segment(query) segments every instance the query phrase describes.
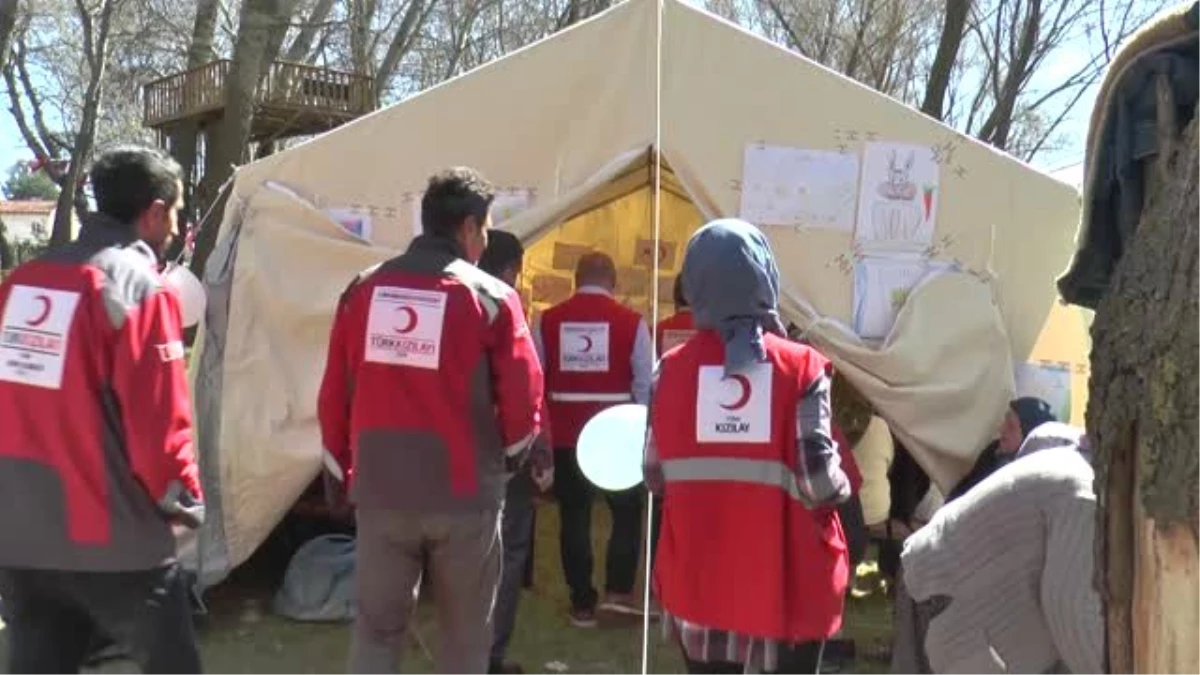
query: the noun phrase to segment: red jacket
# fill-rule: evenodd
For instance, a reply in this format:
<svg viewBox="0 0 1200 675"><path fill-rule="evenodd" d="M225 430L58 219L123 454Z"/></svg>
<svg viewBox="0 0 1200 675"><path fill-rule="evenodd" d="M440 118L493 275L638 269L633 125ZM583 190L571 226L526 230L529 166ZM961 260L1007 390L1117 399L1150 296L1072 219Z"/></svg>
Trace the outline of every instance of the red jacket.
<svg viewBox="0 0 1200 675"><path fill-rule="evenodd" d="M850 483L851 493L857 495L861 487L863 478L854 455L852 447L838 426L832 425L831 432L833 439L838 445L838 449L841 466Z"/></svg>
<svg viewBox="0 0 1200 675"><path fill-rule="evenodd" d="M327 452L350 481L351 495L359 507L434 512L496 507L504 496L507 473L506 459L525 451L540 431L539 410L543 404L542 371L517 293L461 258L456 244L448 240L425 236L416 238L406 253L363 273L342 295L335 314L318 407L323 442Z"/></svg>
<svg viewBox="0 0 1200 675"><path fill-rule="evenodd" d="M687 309L682 309L671 316L660 321L656 327L656 341L659 357L674 347L687 341L696 332L692 312Z"/></svg>
<svg viewBox="0 0 1200 675"><path fill-rule="evenodd" d="M797 402L828 364L817 352L769 334L763 337L769 361L731 378L723 377L723 347L717 335L705 331L661 359L651 416L652 434L664 488L662 527L654 573L655 586L665 612L698 625L784 641L808 641L829 638L840 628L848 571L846 543L835 509L810 510L801 503L797 446Z"/></svg>
<svg viewBox="0 0 1200 675"><path fill-rule="evenodd" d="M171 520L194 526L203 519L202 495L192 443L192 419L178 297L161 281L154 253L126 227L95 215L89 220L80 239L16 269L0 286L0 483L0 567L109 571L149 569L161 565L175 556L175 543L169 525Z"/></svg>
<svg viewBox="0 0 1200 675"><path fill-rule="evenodd" d="M597 413L611 406L632 401L633 368L631 358L642 316L608 296L595 293L578 293L567 300L545 311L540 319L540 332L544 348L547 395L552 425L552 437L556 447L573 448L584 425Z"/></svg>

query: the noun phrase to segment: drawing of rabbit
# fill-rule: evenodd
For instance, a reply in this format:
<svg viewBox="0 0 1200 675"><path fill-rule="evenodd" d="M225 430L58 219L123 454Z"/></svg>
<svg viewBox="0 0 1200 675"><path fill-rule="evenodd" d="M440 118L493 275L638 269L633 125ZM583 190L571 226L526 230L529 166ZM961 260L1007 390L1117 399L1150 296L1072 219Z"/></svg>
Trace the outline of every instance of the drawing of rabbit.
<svg viewBox="0 0 1200 675"><path fill-rule="evenodd" d="M910 174L915 161L915 149L909 152L903 166L899 165L896 150L891 149L888 158L887 181L879 184L878 189L879 194L886 199L898 201L910 201L916 197L917 187L910 179Z"/></svg>

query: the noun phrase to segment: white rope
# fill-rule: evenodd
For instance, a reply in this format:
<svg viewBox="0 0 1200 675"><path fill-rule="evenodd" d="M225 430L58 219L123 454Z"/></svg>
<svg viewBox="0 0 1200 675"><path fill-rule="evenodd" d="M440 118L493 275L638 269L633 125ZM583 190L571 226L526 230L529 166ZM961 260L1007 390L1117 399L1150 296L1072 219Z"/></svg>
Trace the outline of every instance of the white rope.
<svg viewBox="0 0 1200 675"><path fill-rule="evenodd" d="M659 280L661 237L662 96L662 60L664 4L663 0L656 1L655 89L655 104L654 155L653 217L652 288L651 293L652 305L650 314L652 321L650 328L654 353L658 355L657 331L659 304ZM641 674L647 675L649 664L649 645L651 614L650 604L652 575L651 560L653 533L654 494L647 490L646 513L646 542L645 551Z"/></svg>

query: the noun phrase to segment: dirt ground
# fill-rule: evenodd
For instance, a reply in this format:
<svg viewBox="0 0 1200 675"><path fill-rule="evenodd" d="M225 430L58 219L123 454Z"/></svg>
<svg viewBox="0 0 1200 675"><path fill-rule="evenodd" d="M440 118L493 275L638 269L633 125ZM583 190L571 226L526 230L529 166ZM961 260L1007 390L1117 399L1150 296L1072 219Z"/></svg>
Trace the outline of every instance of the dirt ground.
<svg viewBox="0 0 1200 675"><path fill-rule="evenodd" d="M240 673L344 673L350 633L348 624L300 624L270 613L271 588L239 578L208 592L209 615L199 623L205 669L209 672ZM558 560L557 513L551 504L539 509L535 562L535 586L524 593L509 656L530 672L639 673L641 666L641 621L615 620L594 629L573 629L566 620L566 593ZM857 641L858 657L852 672L887 672L888 663L878 660L890 642L891 626L889 605L873 575L873 565L866 564L858 586L863 591L848 603L844 633ZM664 642L659 626L652 623L650 637L650 673L684 673L677 648ZM437 629L432 607L424 602L418 611L417 634L429 651L437 651ZM403 672L432 672L433 663L421 644L414 644L404 653ZM597 507L595 534L598 574L602 574L603 544L608 528L606 509ZM137 673L132 663L112 662L93 672L114 673ZM0 627L0 672L5 672L6 646L4 631Z"/></svg>

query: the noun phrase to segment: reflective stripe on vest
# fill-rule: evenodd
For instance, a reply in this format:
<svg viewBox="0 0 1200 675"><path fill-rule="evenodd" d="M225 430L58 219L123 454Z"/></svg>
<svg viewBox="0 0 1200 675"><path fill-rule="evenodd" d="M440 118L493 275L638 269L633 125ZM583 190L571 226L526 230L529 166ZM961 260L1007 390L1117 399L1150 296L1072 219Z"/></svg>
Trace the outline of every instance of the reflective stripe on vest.
<svg viewBox="0 0 1200 675"><path fill-rule="evenodd" d="M665 460L660 463L664 482L716 481L746 482L774 487L781 489L794 499L801 500L799 480L791 468L781 462L769 460L758 460L739 458L694 458Z"/></svg>
<svg viewBox="0 0 1200 675"><path fill-rule="evenodd" d="M632 400L632 395L628 393L585 393L563 392L550 392L549 395L550 400L560 402L602 402L607 403L612 402L617 403L628 402Z"/></svg>

